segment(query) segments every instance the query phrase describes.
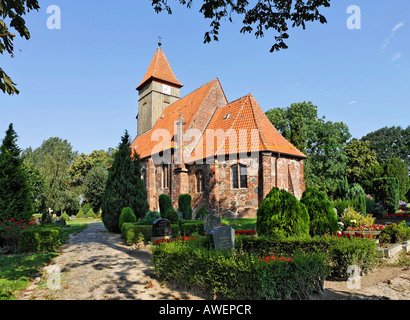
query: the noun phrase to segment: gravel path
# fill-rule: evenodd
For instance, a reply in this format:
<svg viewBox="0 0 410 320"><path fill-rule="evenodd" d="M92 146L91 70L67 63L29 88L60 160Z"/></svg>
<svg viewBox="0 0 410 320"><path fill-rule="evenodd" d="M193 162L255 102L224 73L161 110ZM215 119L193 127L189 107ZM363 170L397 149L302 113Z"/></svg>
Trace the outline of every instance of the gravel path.
<svg viewBox="0 0 410 320"><path fill-rule="evenodd" d="M80 233L71 237L67 244L62 247L61 255L54 260L52 264L42 270L42 277L37 278L30 287L23 291L19 296L19 300L109 300L113 299L126 300L197 300L206 299L206 297L158 282L152 275L153 266L149 263L150 255L146 253L132 251L124 245L120 235L108 233L102 223L89 223L89 227ZM56 274L56 270L62 271Z"/></svg>

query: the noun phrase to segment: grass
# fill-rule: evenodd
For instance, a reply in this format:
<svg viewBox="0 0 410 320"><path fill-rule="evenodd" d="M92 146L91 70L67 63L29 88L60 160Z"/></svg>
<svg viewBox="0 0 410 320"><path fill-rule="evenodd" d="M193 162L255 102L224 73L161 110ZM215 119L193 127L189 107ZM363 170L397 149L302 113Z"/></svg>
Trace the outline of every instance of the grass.
<svg viewBox="0 0 410 320"><path fill-rule="evenodd" d="M54 258L58 256L58 253L52 252L46 253L26 253L22 254L0 255L0 300L16 300L16 294L30 285L30 281L38 274L40 268L50 263Z"/></svg>
<svg viewBox="0 0 410 320"><path fill-rule="evenodd" d="M231 226L233 229L238 230L254 230L256 226L256 224L257 218L252 218L236 219L222 218L221 221L222 224Z"/></svg>
<svg viewBox="0 0 410 320"><path fill-rule="evenodd" d="M19 292L29 286L31 282L39 272L41 268L51 263L53 259L57 257L60 254L56 252L47 252L43 253L28 253L18 254L0 255L0 300L15 300ZM101 221L100 219L84 219L80 220L67 221L67 227L62 228L62 242L65 243L69 238L69 234L77 234L88 227L88 223L92 222Z"/></svg>

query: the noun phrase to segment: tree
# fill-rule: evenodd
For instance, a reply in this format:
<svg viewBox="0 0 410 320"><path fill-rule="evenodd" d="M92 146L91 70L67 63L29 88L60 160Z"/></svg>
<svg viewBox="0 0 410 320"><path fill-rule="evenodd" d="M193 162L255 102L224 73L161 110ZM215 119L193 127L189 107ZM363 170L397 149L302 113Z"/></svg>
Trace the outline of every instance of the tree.
<svg viewBox="0 0 410 320"><path fill-rule="evenodd" d="M13 41L15 37L14 33L10 32L9 26L13 28L18 32L20 36L30 40L30 33L26 26L25 20L22 17L32 10L39 10L38 0L2 0L0 6L0 54L3 54L5 51L13 57L14 48ZM18 94L19 92L15 86L16 85L0 66L0 89L5 93L10 94L8 95ZM5 21L8 21L9 25L7 25Z"/></svg>
<svg viewBox="0 0 410 320"><path fill-rule="evenodd" d="M399 126L394 126L392 127L384 127L368 134L362 137L361 141L370 141L371 148L375 150L377 157L378 162L382 164L386 163L387 159L393 157L399 158L403 160L406 164L410 173L410 125L405 130Z"/></svg>
<svg viewBox="0 0 410 320"><path fill-rule="evenodd" d="M347 166L346 174L349 182L351 184L360 182L360 177L363 171L374 166L378 164L376 152L370 148L370 141L361 141L357 139L352 139L347 145L346 149L346 154L348 159Z"/></svg>
<svg viewBox="0 0 410 320"><path fill-rule="evenodd" d="M306 22L318 21L323 24L327 23L326 19L318 10L324 7L330 7L330 0L299 0L295 1L291 0L260 0L251 3L247 0L203 0L202 5L199 11L203 14L204 18L211 20L210 26L211 30L206 32L204 38L204 43L208 43L213 40L218 42L218 37L221 24L221 20L228 20L233 23L235 13L242 17L243 26L240 31L242 34L254 32L256 38L263 37L265 31L271 30L276 31L275 42L269 52L277 51L288 48L284 41L289 38L288 30L289 26L306 28ZM157 13L164 11L172 15L172 10L167 0L151 0L152 5ZM179 3L190 9L193 4L194 0L180 0Z"/></svg>
<svg viewBox="0 0 410 320"><path fill-rule="evenodd" d="M406 194L410 188L410 179L409 179L407 167L404 161L395 157L387 159L384 168L384 172L385 176L390 177L397 178L399 185L399 193L400 199L407 201Z"/></svg>
<svg viewBox="0 0 410 320"><path fill-rule="evenodd" d="M91 204L92 208L96 211L100 209L102 201L102 197L104 193L107 181L108 175L108 169L104 166L98 165L90 169L90 171L85 178L84 183L84 195L87 202Z"/></svg>
<svg viewBox="0 0 410 320"><path fill-rule="evenodd" d="M314 187L331 195L335 193L338 180L345 175L347 167L347 159L345 148L347 142L351 136L347 126L342 122L337 122L325 121L325 117L319 118L318 116L317 107L310 102L304 102L300 103L295 103L286 108L275 108L266 112L267 117L283 136L307 155L305 163L305 178L307 186Z"/></svg>
<svg viewBox="0 0 410 320"><path fill-rule="evenodd" d="M139 155L131 150L131 145L128 132L125 130L125 134L122 138L121 142L115 155L114 161L108 172L107 184L102 199L102 218L105 226L108 231L119 233L119 217L123 208L129 207L134 211L136 218L143 218L149 209L147 198L147 192L143 181L141 178L141 164Z"/></svg>
<svg viewBox="0 0 410 320"><path fill-rule="evenodd" d="M102 166L109 167L110 157L111 157L109 153L103 150L94 150L91 154L87 155L83 153L80 155L75 155L74 159L69 169L69 173L71 176L73 184L80 187L83 183L87 175L91 170L95 166Z"/></svg>
<svg viewBox="0 0 410 320"><path fill-rule="evenodd" d="M44 195L45 207L53 209L54 212L73 211L77 212L79 208L79 189L70 184L70 180L69 169L76 154L72 149L71 145L67 140L63 140L57 137L53 137L43 142L41 146L33 151L27 148L23 154L26 162L36 167L39 171L44 180Z"/></svg>
<svg viewBox="0 0 410 320"><path fill-rule="evenodd" d="M5 137L0 148L0 220L13 218L19 220L29 221L34 212L33 207L33 199L32 190L28 180L28 176L20 156L20 150L17 145L17 136L12 124L10 124Z"/></svg>

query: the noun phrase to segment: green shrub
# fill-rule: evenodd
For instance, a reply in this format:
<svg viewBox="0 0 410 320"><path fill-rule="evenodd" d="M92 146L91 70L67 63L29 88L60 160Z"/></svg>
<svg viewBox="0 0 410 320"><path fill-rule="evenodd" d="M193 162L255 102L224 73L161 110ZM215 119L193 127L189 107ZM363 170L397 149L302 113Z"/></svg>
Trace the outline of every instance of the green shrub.
<svg viewBox="0 0 410 320"><path fill-rule="evenodd" d="M50 213L48 211L44 212L41 216L41 224L45 225L47 224L51 224L52 222L52 217L51 213Z"/></svg>
<svg viewBox="0 0 410 320"><path fill-rule="evenodd" d="M152 225L140 225L136 223L124 222L121 227L121 234L122 238L126 241L127 245L131 245L139 242L142 237L144 241L147 242L151 241L153 228ZM171 236L176 238L179 234L179 224L171 224Z"/></svg>
<svg viewBox="0 0 410 320"><path fill-rule="evenodd" d="M369 214L376 214L376 201L373 200L373 199L366 197L366 213Z"/></svg>
<svg viewBox="0 0 410 320"><path fill-rule="evenodd" d="M42 225L34 228L30 228L22 230L19 235L18 243L19 251L24 252L45 252L56 251L60 247L61 243L61 227L53 225Z"/></svg>
<svg viewBox="0 0 410 320"><path fill-rule="evenodd" d="M144 218L138 220L137 223L143 225L152 225L152 223L156 220L161 218L161 216L159 212L151 211L149 212L147 212Z"/></svg>
<svg viewBox="0 0 410 320"><path fill-rule="evenodd" d="M76 217L79 219L85 218L84 211L83 213L82 207L77 214Z"/></svg>
<svg viewBox="0 0 410 320"><path fill-rule="evenodd" d="M64 212L61 217L61 219L65 220L67 223L70 219L70 218L66 212Z"/></svg>
<svg viewBox="0 0 410 320"><path fill-rule="evenodd" d="M259 207L257 214L257 231L259 235L273 236L277 233L287 236L291 236L295 235L300 236L304 236L309 234L309 226L310 222L309 215L305 206L301 202L297 200L295 196L284 190L279 190L278 188L274 187L262 202Z"/></svg>
<svg viewBox="0 0 410 320"><path fill-rule="evenodd" d="M169 209L171 208L173 209L172 199L168 195L164 194L161 194L158 199L159 203L159 206L161 217L165 217L166 214Z"/></svg>
<svg viewBox="0 0 410 320"><path fill-rule="evenodd" d="M198 219L204 219L207 214L207 212L205 206L202 206L198 211L196 214L195 218Z"/></svg>
<svg viewBox="0 0 410 320"><path fill-rule="evenodd" d="M396 223L388 225L385 228L381 233L379 237L380 244L381 243L401 243L410 239L410 227L406 225L406 221L403 221L397 224Z"/></svg>
<svg viewBox="0 0 410 320"><path fill-rule="evenodd" d="M264 237L237 236L235 242L235 249L241 252L252 253L259 256L268 256L272 255L283 256L292 256L298 252L302 251L307 254L311 254L320 253L326 255L331 274L338 277L346 277L347 268L354 264L360 267L365 274L374 267L380 255L377 249L376 243L371 239L353 238L351 239L342 237L330 236L300 237L284 237L277 236L276 238Z"/></svg>
<svg viewBox="0 0 410 320"><path fill-rule="evenodd" d="M338 223L337 216L333 209L332 203L328 199L325 193L319 191L313 188L309 187L305 191L302 196L301 201L306 207L308 211L310 219L310 233L312 236L317 235L323 235L327 233L333 234L338 231Z"/></svg>
<svg viewBox="0 0 410 320"><path fill-rule="evenodd" d="M333 242L331 246L329 247L328 258L332 267L332 275L338 277L345 279L348 277L348 267L354 265L359 267L364 274L368 273L376 264L381 255L377 250L377 246L374 240L370 239L359 239L361 238L350 239L342 237Z"/></svg>
<svg viewBox="0 0 410 320"><path fill-rule="evenodd" d="M385 209L389 214L393 214L397 211L399 204L399 184L397 178L385 177L372 180L373 186L373 190L375 197L376 202L382 204Z"/></svg>
<svg viewBox="0 0 410 320"><path fill-rule="evenodd" d="M373 218L371 214L366 215L368 216L363 216L363 215L356 211L355 211L353 207L349 207L347 211L346 211L341 215L339 219L344 225L345 229L351 226L356 227L362 225L372 225L374 224L375 218Z"/></svg>
<svg viewBox="0 0 410 320"><path fill-rule="evenodd" d="M152 250L154 273L163 281L171 280L188 287L194 287L208 294L224 299L247 300L254 299L258 300L265 299L295 299L308 298L311 294L322 290L323 282L328 272L324 256L319 254L309 254L297 253L291 261L275 261L267 262L255 255L249 254L238 254L227 252L210 250L201 246L204 242L200 239L185 242L177 241L154 246Z"/></svg>
<svg viewBox="0 0 410 320"><path fill-rule="evenodd" d="M191 196L192 195L186 194L180 194L178 198L178 211L184 212L183 213L183 215L184 219L191 220L192 218Z"/></svg>
<svg viewBox="0 0 410 320"><path fill-rule="evenodd" d="M178 214L174 208L172 207L168 208L168 209L163 217L169 220L170 220L171 224L178 224L179 218Z"/></svg>
<svg viewBox="0 0 410 320"><path fill-rule="evenodd" d="M126 207L122 209L119 219L119 226L120 230L123 223L128 222L135 223L136 221L136 217L131 207Z"/></svg>
<svg viewBox="0 0 410 320"><path fill-rule="evenodd" d="M96 216L93 210L94 209L90 209L87 213L86 216L88 218L96 218Z"/></svg>
<svg viewBox="0 0 410 320"><path fill-rule="evenodd" d="M181 235L189 236L194 235L205 235L204 232L204 221L202 220L190 220L182 222L180 227Z"/></svg>
<svg viewBox="0 0 410 320"><path fill-rule="evenodd" d="M333 205L336 209L337 211L337 215L340 217L349 206L350 205L350 201L345 199L341 199L340 198L333 200Z"/></svg>
<svg viewBox="0 0 410 320"><path fill-rule="evenodd" d="M357 183L355 183L349 190L347 194L347 198L351 201L351 203L356 211L360 212L363 216L367 214L366 207L366 196L364 191L362 187Z"/></svg>

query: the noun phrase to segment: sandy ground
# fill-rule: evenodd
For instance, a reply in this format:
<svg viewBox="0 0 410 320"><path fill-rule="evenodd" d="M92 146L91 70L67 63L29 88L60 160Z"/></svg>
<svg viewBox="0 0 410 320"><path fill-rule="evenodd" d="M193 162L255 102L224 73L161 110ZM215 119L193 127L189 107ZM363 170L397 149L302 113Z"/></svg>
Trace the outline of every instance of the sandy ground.
<svg viewBox="0 0 410 320"><path fill-rule="evenodd" d="M211 297L192 291L188 291L169 283L161 283L155 279L152 273L153 268L149 261L150 254L141 250L132 250L124 244L119 235L106 232L102 223L91 223L89 227L80 233L71 237L67 244L62 247L60 256L55 259L52 264L44 268L42 272L28 288L20 293L18 300L209 300ZM311 300L379 300L383 299L402 300L410 300L410 267L385 266L360 277L360 282L336 281L325 281L324 292L320 295L315 295Z"/></svg>

